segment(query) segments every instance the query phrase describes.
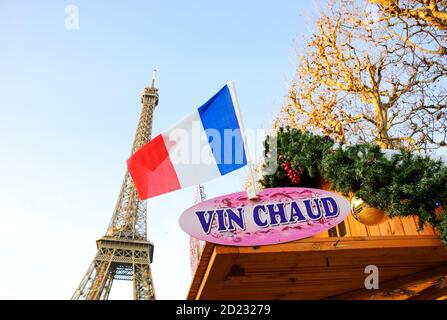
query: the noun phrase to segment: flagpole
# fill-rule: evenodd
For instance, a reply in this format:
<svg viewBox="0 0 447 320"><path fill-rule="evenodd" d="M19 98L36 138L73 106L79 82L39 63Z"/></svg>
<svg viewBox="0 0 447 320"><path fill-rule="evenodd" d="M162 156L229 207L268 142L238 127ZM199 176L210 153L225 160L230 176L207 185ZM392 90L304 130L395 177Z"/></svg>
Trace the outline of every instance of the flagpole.
<svg viewBox="0 0 447 320"><path fill-rule="evenodd" d="M243 142L246 154L247 161L249 172L249 177L251 181L251 186L246 190L249 198L252 199L257 197L258 191L256 185L255 173L249 147L248 146L245 133L245 130L241 114L238 100L235 87L233 81L228 81L227 85L229 89L234 105L239 124L240 129Z"/></svg>

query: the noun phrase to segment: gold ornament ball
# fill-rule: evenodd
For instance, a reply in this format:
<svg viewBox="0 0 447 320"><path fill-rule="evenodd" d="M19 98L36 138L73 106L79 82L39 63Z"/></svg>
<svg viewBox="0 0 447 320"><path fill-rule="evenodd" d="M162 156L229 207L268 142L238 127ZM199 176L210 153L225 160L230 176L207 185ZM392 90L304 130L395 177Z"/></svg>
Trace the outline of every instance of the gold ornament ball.
<svg viewBox="0 0 447 320"><path fill-rule="evenodd" d="M386 215L383 211L376 208L373 208L366 204L363 200L359 198L353 197L351 201L351 212L355 219L361 223L365 225L371 226L380 224L386 220Z"/></svg>

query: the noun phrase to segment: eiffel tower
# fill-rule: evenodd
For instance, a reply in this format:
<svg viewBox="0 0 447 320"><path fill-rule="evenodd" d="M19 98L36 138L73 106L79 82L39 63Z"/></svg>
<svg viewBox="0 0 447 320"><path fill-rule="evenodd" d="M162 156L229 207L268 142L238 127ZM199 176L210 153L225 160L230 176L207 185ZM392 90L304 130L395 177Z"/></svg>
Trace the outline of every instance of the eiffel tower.
<svg viewBox="0 0 447 320"><path fill-rule="evenodd" d="M127 170L124 179L112 218L105 236L96 241L98 251L82 280L72 297L72 300L107 300L111 291L113 280L133 280L133 295L135 300L155 300L155 294L151 271L151 265L154 247L152 243L147 240L147 208L146 201L140 201L130 174ZM155 87L155 69L154 71L151 87L145 87L141 95L142 109L132 149L131 154L133 154L151 139L153 112L158 103L158 91Z"/></svg>

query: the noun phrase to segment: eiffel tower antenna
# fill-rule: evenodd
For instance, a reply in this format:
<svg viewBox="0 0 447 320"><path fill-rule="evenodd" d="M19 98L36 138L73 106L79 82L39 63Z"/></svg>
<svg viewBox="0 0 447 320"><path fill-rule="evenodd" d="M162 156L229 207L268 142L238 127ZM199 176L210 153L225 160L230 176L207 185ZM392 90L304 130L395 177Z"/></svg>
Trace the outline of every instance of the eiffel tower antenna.
<svg viewBox="0 0 447 320"><path fill-rule="evenodd" d="M139 200L138 195L130 174L127 170L111 221L105 235L96 242L98 251L82 280L72 297L73 300L107 300L111 291L113 280L133 280L133 295L135 300L155 300L155 293L151 271L154 245L147 240L147 208L146 201ZM154 71L150 87L145 87L141 95L142 109L131 152L133 154L151 139L153 112L159 101L158 90L155 86L155 79L156 71Z"/></svg>
<svg viewBox="0 0 447 320"><path fill-rule="evenodd" d="M155 83L157 71L155 68L153 71L152 77L151 88L155 88Z"/></svg>
<svg viewBox="0 0 447 320"><path fill-rule="evenodd" d="M190 265L192 276L195 272L197 268L198 263L200 259L201 251L203 245L203 241L200 240L193 237L190 237ZM206 200L205 187L201 184L200 184L195 187L195 195L194 204L197 204Z"/></svg>

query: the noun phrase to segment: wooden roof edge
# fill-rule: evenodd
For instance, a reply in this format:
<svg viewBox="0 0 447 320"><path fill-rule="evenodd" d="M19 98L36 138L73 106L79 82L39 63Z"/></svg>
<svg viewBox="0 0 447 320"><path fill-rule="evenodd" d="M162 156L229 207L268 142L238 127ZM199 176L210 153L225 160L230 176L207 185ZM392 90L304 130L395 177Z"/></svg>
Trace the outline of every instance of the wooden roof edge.
<svg viewBox="0 0 447 320"><path fill-rule="evenodd" d="M420 247L432 247L447 248L441 241L437 235L427 235L423 236L419 235L417 236L369 236L355 237L309 238L286 243L266 246L252 247L236 247L240 254L246 254L284 252L296 251L297 252L326 251L332 251L355 250L381 248L400 248L405 247L409 248ZM224 246L224 249L220 249L219 254L223 251L232 251L235 249L227 249Z"/></svg>
<svg viewBox="0 0 447 320"><path fill-rule="evenodd" d="M204 276L208 267L210 260L211 256L215 249L215 244L206 241L204 247L200 256L199 262L192 278L192 281L187 296L187 300L195 300L201 285Z"/></svg>

